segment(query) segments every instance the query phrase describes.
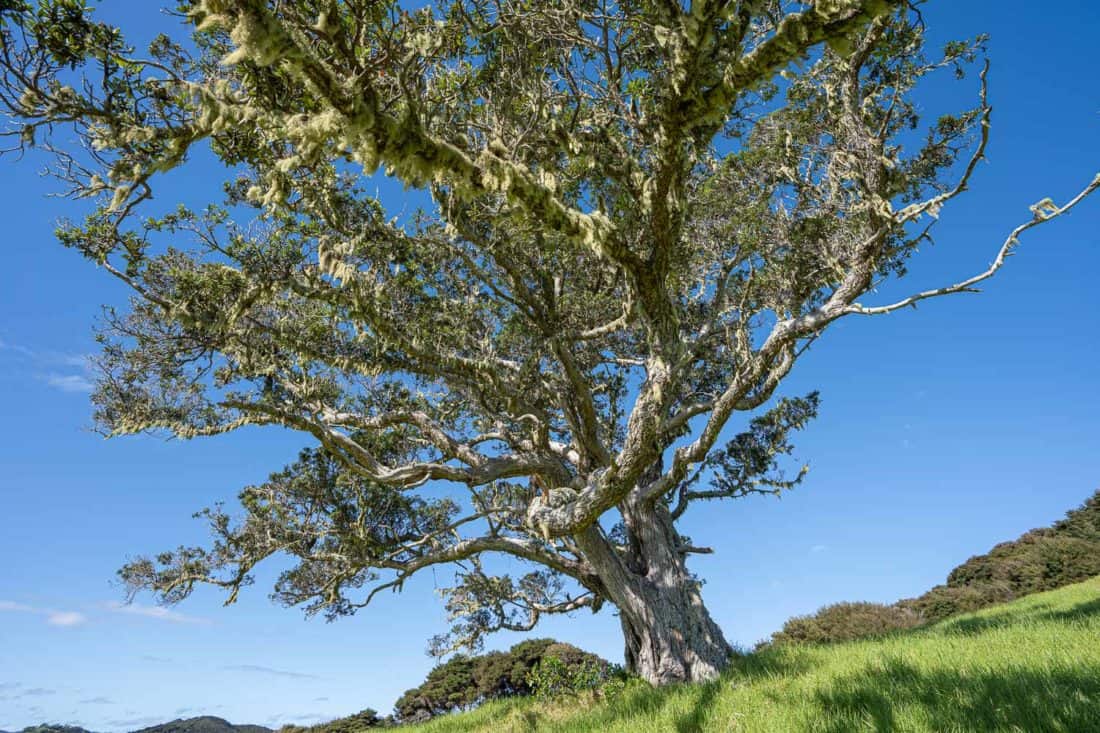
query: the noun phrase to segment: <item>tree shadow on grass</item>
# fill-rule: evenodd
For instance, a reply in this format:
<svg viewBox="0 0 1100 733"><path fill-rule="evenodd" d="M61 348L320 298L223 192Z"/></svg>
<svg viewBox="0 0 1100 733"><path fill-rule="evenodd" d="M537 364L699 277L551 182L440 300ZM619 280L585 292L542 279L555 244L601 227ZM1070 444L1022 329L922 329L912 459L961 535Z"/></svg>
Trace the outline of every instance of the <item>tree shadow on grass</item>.
<svg viewBox="0 0 1100 733"><path fill-rule="evenodd" d="M915 720L931 723L931 729L975 733L991 731L1026 731L1030 733L1100 731L1100 667L1083 665L1046 672L1024 671L987 672L923 671L903 662L893 661L881 667L843 678L815 696L821 711L820 725L814 729L834 733L868 730L884 733L901 729L913 729Z"/></svg>
<svg viewBox="0 0 1100 733"><path fill-rule="evenodd" d="M703 730L703 725L709 710L713 705L723 681L716 681L700 686L700 691L693 703L690 711L678 717L675 723L675 733L698 733Z"/></svg>
<svg viewBox="0 0 1100 733"><path fill-rule="evenodd" d="M618 697L590 708L584 718L585 730L599 731L626 723L640 725L639 731L658 731L639 721L663 720L661 733L696 733L706 730L714 730L713 711L723 690L731 685L736 686L771 677L792 678L810 671L819 664L804 650L793 647L774 650L733 658L730 669L719 679L711 682L679 685L657 688L646 685L631 686ZM538 711L529 711L523 730L537 731L554 729L556 724L539 716ZM683 713L678 708L687 708Z"/></svg>
<svg viewBox="0 0 1100 733"><path fill-rule="evenodd" d="M755 681L763 678L780 677L790 678L811 672L820 665L820 661L812 652L817 648L812 645L801 646L792 644L771 647L745 656L734 658L725 676L735 684Z"/></svg>
<svg viewBox="0 0 1100 733"><path fill-rule="evenodd" d="M1082 621L1096 617L1100 617L1100 598L1078 604L1068 609L1059 611L1051 611L1040 615L1040 618L1063 622L1071 622Z"/></svg>
<svg viewBox="0 0 1100 733"><path fill-rule="evenodd" d="M1026 621L1035 621L1042 622L1053 621L1062 623L1084 621L1100 615L1100 598L1080 603L1064 610L1053 610L1049 604L1036 605L1026 609L1012 609L971 618L943 621L935 629L947 634L973 636L998 627L1017 625Z"/></svg>

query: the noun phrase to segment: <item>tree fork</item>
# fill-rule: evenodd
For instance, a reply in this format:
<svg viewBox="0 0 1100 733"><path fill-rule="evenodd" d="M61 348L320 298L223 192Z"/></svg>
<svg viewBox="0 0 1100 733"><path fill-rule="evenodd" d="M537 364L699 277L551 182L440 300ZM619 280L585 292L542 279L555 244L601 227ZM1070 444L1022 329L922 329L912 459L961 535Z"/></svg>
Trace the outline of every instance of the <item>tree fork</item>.
<svg viewBox="0 0 1100 733"><path fill-rule="evenodd" d="M696 682L714 679L725 668L734 652L703 603L699 583L687 569L679 538L667 507L661 502L650 505L633 497L619 506L629 544L622 548L613 547L598 526L592 525L576 536L577 543L600 579L605 593L618 609L625 642L624 658L628 669L656 685L687 681ZM660 475L662 466L660 460L646 472L646 477Z"/></svg>

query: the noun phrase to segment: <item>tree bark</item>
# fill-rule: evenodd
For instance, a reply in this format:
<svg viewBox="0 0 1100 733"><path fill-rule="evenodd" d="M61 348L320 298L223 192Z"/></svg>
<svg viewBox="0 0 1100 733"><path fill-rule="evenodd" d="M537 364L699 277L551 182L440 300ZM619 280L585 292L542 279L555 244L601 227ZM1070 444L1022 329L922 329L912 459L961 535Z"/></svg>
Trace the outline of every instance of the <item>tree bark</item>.
<svg viewBox="0 0 1100 733"><path fill-rule="evenodd" d="M620 505L629 541L627 548L615 548L596 525L591 526L575 538L599 577L606 597L617 606L625 639L625 660L628 669L655 685L683 682L696 682L714 679L728 663L734 651L702 602L699 583L687 570L671 517L662 502L652 506Z"/></svg>

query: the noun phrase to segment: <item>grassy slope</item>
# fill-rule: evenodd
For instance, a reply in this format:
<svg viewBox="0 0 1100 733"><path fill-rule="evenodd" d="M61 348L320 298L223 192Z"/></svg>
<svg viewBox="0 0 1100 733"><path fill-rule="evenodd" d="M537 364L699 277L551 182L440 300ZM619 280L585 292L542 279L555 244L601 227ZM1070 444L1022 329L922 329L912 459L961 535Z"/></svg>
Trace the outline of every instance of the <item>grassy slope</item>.
<svg viewBox="0 0 1100 733"><path fill-rule="evenodd" d="M420 733L507 733L511 731L568 731L578 733L666 731L773 731L783 733L798 731L943 731L1100 732L1100 577L889 637L828 646L775 648L744 657L716 683L659 689L632 687L612 703L575 700L547 705L529 699L490 704L470 713L446 716L423 725L400 729Z"/></svg>

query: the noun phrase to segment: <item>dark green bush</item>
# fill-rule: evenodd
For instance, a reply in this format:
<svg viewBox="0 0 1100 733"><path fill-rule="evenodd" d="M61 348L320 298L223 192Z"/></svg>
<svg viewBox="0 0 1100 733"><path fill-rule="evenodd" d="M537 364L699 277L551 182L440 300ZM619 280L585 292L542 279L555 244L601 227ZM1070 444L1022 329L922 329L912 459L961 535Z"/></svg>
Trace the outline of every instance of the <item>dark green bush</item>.
<svg viewBox="0 0 1100 733"><path fill-rule="evenodd" d="M911 628L920 623L920 617L910 609L867 602L843 602L824 607L814 614L792 618L786 622L781 630L773 635L772 640L776 643L821 643L845 641L863 637L880 635L901 629Z"/></svg>
<svg viewBox="0 0 1100 733"><path fill-rule="evenodd" d="M935 587L918 598L899 601L897 605L911 610L918 615L922 623L932 623L962 613L971 612L990 605L1009 601L1016 597L1011 586L1003 583L987 583L977 586L953 586L941 585Z"/></svg>
<svg viewBox="0 0 1100 733"><path fill-rule="evenodd" d="M453 711L472 708L486 700L533 694L531 672L547 659L552 659L562 668L561 674L577 682L593 674L592 670L608 670L612 667L607 661L574 646L549 639L532 639L518 643L506 652L499 651L473 657L458 655L434 668L422 685L405 692L395 705L395 715L401 722L415 722Z"/></svg>
<svg viewBox="0 0 1100 733"><path fill-rule="evenodd" d="M545 700L585 693L594 693L612 677L613 669L611 665L601 660L591 658L591 655L576 657L570 662L549 653L527 674L527 681L534 695L540 699Z"/></svg>
<svg viewBox="0 0 1100 733"><path fill-rule="evenodd" d="M279 729L277 733L358 733L366 729L391 727L395 724L391 717L380 717L375 710L368 708L361 712L325 723L309 726L285 725Z"/></svg>

